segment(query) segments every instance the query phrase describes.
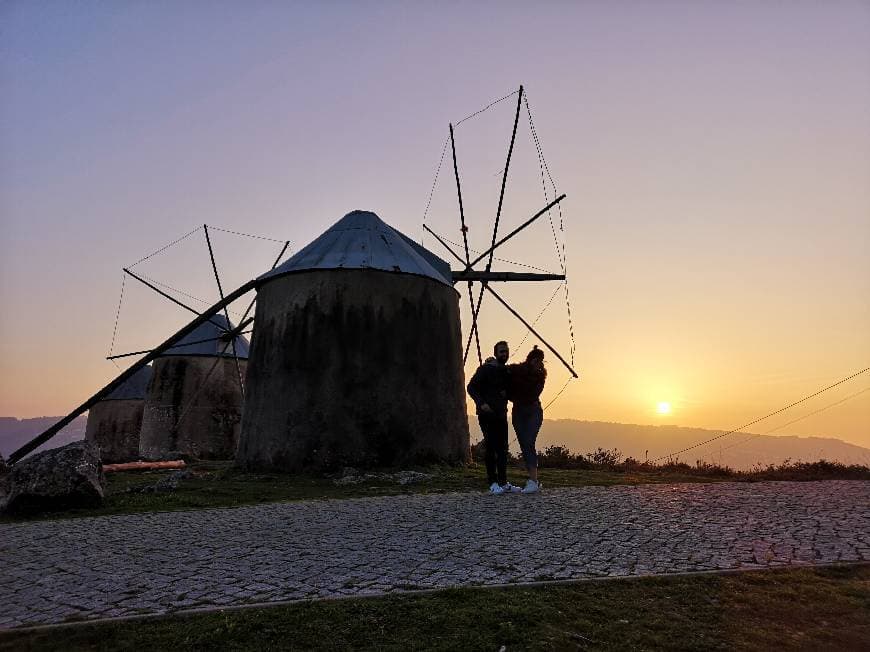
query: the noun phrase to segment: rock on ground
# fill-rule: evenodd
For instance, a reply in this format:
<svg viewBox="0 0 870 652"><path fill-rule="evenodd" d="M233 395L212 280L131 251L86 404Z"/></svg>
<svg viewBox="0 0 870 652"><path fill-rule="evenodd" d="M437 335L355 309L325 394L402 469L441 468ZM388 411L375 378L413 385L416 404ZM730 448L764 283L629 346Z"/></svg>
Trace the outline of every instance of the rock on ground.
<svg viewBox="0 0 870 652"><path fill-rule="evenodd" d="M415 471L402 471L394 473L369 473L361 474L357 469L350 467L346 467L343 471L341 476L333 480L334 484L340 486L360 484L364 482L377 481L393 482L402 485L414 484L427 481L432 479L434 475Z"/></svg>
<svg viewBox="0 0 870 652"><path fill-rule="evenodd" d="M7 477L8 491L4 504L0 505L0 510L6 513L23 514L98 505L104 500L105 482L98 446L80 440L62 447L41 452L23 460L14 465Z"/></svg>
<svg viewBox="0 0 870 652"><path fill-rule="evenodd" d="M10 470L3 457L0 453L0 513L3 513L3 507L5 504L9 488L9 472Z"/></svg>
<svg viewBox="0 0 870 652"><path fill-rule="evenodd" d="M127 489L127 493L151 493L172 492L177 489L181 481L194 477L193 472L188 469L176 470L161 478L152 485L148 485L141 487L132 487Z"/></svg>

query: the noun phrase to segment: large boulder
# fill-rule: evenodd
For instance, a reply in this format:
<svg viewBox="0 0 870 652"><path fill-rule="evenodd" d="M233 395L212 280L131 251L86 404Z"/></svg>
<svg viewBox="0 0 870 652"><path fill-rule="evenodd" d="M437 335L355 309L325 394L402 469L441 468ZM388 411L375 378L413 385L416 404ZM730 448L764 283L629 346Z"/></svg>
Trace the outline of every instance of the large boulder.
<svg viewBox="0 0 870 652"><path fill-rule="evenodd" d="M2 513L5 502L6 496L8 493L8 484L9 472L10 470L3 457L0 453L0 513Z"/></svg>
<svg viewBox="0 0 870 652"><path fill-rule="evenodd" d="M41 452L15 464L8 475L8 494L0 510L10 514L24 514L98 505L104 500L105 480L98 446L80 440L62 447Z"/></svg>

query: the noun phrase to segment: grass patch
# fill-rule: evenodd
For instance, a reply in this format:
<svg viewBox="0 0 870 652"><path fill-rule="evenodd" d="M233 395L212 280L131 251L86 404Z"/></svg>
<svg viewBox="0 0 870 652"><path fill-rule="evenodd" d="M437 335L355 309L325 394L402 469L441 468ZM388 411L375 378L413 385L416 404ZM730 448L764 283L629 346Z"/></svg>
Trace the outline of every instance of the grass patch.
<svg viewBox="0 0 870 652"><path fill-rule="evenodd" d="M453 589L431 594L299 603L294 605L161 618L156 620L85 625L44 631L0 634L0 650L54 650L62 640L64 650L136 649L313 650L357 649L370 650L498 650L503 644L509 650L622 649L724 650L813 649L864 650L870 637L870 564L838 567L791 569L734 574L651 578L530 587Z"/></svg>
<svg viewBox="0 0 870 652"><path fill-rule="evenodd" d="M464 467L441 466L415 469L432 475L431 479L413 484L403 485L383 480L366 481L359 484L336 485L331 477L274 473L249 473L233 467L231 462L202 462L189 465L195 477L180 481L178 488L171 492L140 493L127 491L152 484L173 471L138 471L107 474L107 495L101 506L25 516L2 516L0 522L53 519L163 511L189 510L216 507L232 507L262 503L322 499L335 499L419 493L440 493L466 491L484 491L487 487L485 470L479 465ZM566 469L541 469L540 478L547 488L578 486L712 481L708 478L679 472L669 473L631 473L612 471ZM509 481L523 485L526 475L518 468L510 468Z"/></svg>

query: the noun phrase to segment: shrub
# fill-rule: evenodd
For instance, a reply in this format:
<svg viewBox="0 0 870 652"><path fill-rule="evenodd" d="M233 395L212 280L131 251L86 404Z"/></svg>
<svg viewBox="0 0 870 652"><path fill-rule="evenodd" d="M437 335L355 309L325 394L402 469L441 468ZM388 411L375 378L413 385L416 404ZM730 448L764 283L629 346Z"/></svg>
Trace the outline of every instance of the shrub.
<svg viewBox="0 0 870 652"><path fill-rule="evenodd" d="M575 468L574 464L576 460L576 456L572 455L567 446L557 445L549 445L543 452L539 453L539 465L554 468Z"/></svg>

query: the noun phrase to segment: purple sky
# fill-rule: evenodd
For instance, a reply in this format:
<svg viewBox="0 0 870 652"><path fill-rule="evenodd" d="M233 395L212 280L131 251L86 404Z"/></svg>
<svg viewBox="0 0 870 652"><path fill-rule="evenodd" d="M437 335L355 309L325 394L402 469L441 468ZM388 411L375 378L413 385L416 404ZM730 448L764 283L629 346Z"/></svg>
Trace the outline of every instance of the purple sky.
<svg viewBox="0 0 870 652"><path fill-rule="evenodd" d="M412 237L420 237L421 220L448 125L525 83L545 155L565 202L565 230L580 382L572 383L547 416L648 423L666 422L729 429L870 365L870 4L865 2L447 3L306 3L181 2L7 2L0 7L0 335L0 415L64 414L118 372L104 357L111 341L122 267L203 223L288 240L300 248L351 209L369 209ZM474 244L482 248L490 235L514 104L508 99L456 131ZM186 320L188 315L129 283L115 350L133 350L155 344ZM148 275L210 302L216 297L204 244L197 236L141 266ZM504 230L514 227L545 203L524 115L505 203ZM870 392L779 432L829 435L870 446ZM279 245L218 233L214 241L226 286L235 286L269 267ZM549 223L542 222L503 252L505 257L557 270ZM450 168L442 169L428 223L456 240L458 220ZM486 342L505 337L518 344L524 331L494 304L485 304L481 328ZM505 289L525 315L534 318L555 286ZM570 348L562 294L540 324L562 351ZM870 386L867 374L803 406L809 412ZM567 378L551 360L551 396ZM755 429L761 431L802 415L796 409ZM670 402L672 414L657 415L659 402Z"/></svg>

